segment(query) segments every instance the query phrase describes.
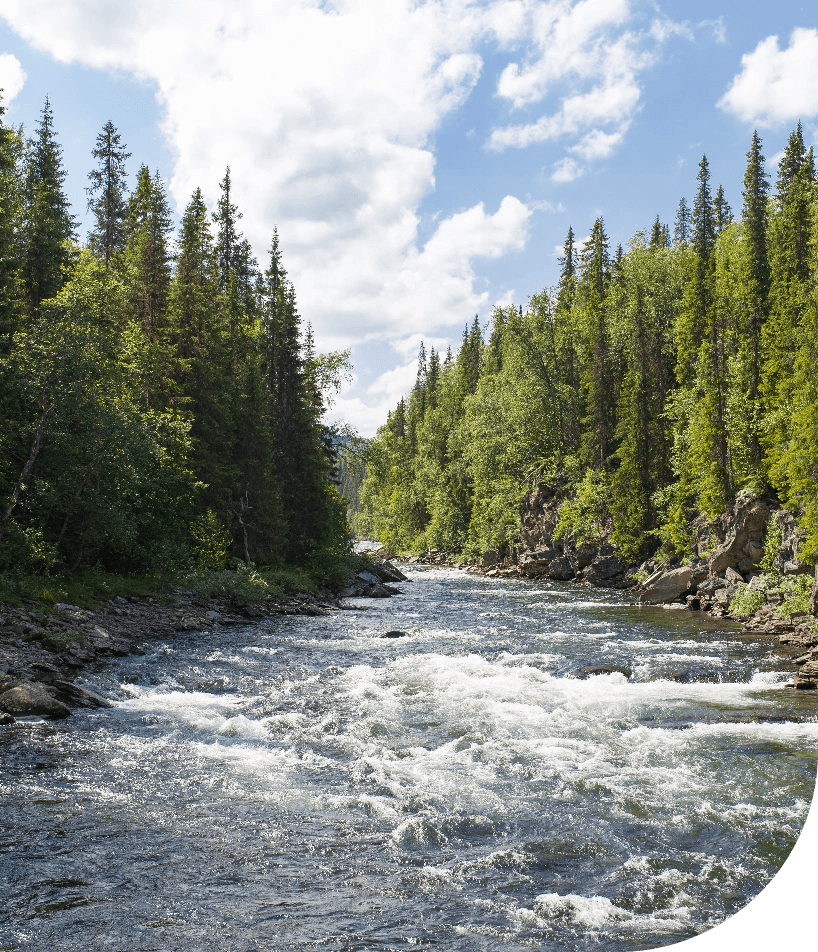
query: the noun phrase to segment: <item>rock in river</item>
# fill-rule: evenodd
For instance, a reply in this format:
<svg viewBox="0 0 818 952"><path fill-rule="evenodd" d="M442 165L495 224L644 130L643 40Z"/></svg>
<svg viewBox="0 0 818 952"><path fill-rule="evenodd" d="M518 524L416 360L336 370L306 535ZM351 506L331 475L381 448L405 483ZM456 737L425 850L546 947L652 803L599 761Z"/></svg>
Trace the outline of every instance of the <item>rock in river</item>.
<svg viewBox="0 0 818 952"><path fill-rule="evenodd" d="M68 716L71 712L67 706L54 698L41 684L28 682L24 682L0 695L0 710L17 717L22 716L43 716L53 718L63 718Z"/></svg>

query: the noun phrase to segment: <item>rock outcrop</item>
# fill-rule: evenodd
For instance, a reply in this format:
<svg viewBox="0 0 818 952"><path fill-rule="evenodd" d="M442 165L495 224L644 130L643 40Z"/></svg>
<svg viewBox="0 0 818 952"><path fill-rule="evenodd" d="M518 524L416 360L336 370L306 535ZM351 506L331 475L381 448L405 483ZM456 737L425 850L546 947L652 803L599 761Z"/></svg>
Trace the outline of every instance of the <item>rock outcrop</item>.
<svg viewBox="0 0 818 952"><path fill-rule="evenodd" d="M768 500L762 499L749 491L742 491L737 496L731 508L718 519L724 534L723 541L717 546L708 559L708 566L710 575L722 577L728 568L733 568L743 575L749 573L763 559L764 541L768 523L773 511L773 504Z"/></svg>
<svg viewBox="0 0 818 952"><path fill-rule="evenodd" d="M506 545L484 552L480 565L471 567L470 571L490 577L519 577L560 581L574 580L593 586L625 589L632 583L627 580L630 567L622 562L606 534L597 542L578 540L570 534L555 540L554 535L559 519L559 509L566 497L564 488L540 485L525 494L520 506L520 546Z"/></svg>

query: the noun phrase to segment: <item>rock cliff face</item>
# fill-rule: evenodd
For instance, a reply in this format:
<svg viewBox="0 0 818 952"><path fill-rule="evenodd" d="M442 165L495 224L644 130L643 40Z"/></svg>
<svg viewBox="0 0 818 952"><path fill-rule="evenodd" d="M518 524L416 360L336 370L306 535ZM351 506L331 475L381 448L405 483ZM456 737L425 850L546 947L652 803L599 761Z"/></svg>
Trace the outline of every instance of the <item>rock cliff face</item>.
<svg viewBox="0 0 818 952"><path fill-rule="evenodd" d="M558 581L578 580L594 586L624 588L632 584L627 578L628 567L621 561L609 539L603 538L596 543L578 542L571 534L556 540L554 534L559 518L559 508L567 496L562 489L540 485L527 492L520 505L520 546L488 551L483 556L481 571L490 576L521 576L529 578L547 578Z"/></svg>

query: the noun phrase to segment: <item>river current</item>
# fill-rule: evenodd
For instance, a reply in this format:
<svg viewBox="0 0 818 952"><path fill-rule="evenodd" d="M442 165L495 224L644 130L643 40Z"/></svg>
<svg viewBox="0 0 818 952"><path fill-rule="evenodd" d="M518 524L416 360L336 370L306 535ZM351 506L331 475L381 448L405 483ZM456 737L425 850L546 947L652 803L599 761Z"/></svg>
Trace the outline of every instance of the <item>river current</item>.
<svg viewBox="0 0 818 952"><path fill-rule="evenodd" d="M768 644L684 612L631 608L623 596L546 583L479 579L455 570L416 568L398 598L349 602L353 609L318 618L294 616L146 642L147 654L113 662L96 675L95 688L118 700L114 709L75 713L67 722L20 724L0 730L0 949L266 952L270 950L624 950L656 948L702 932L747 904L778 871L801 831L815 787L818 720L814 699L793 694ZM391 629L408 637L382 638Z"/></svg>

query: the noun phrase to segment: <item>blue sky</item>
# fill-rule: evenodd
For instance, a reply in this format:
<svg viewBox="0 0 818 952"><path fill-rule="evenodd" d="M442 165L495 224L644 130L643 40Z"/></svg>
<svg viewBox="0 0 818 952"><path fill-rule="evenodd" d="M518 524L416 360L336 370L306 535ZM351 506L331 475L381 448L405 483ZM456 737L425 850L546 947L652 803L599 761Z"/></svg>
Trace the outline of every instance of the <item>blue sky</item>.
<svg viewBox="0 0 818 952"><path fill-rule="evenodd" d="M811 142L818 126L818 13L803 3L522 0L246 0L229 4L212 0L149 0L127 5L108 0L0 0L0 82L12 96L8 118L32 130L47 93L52 101L69 175L69 196L82 219L94 138L106 120L113 119L133 155L131 169L143 162L162 171L178 212L198 185L212 204L226 163L231 163L244 229L262 263L273 225L278 223L287 267L295 283L304 319L312 322L320 348L352 347L356 379L336 403L335 412L370 436L412 381L419 340L445 350L476 312L485 324L495 303L522 302L557 279L557 251L570 224L581 239L601 214L614 245L651 224L656 213L671 224L679 198L693 196L697 165L704 151L734 210L740 210L743 167L752 129L758 126L768 158L775 157L799 117Z"/></svg>

